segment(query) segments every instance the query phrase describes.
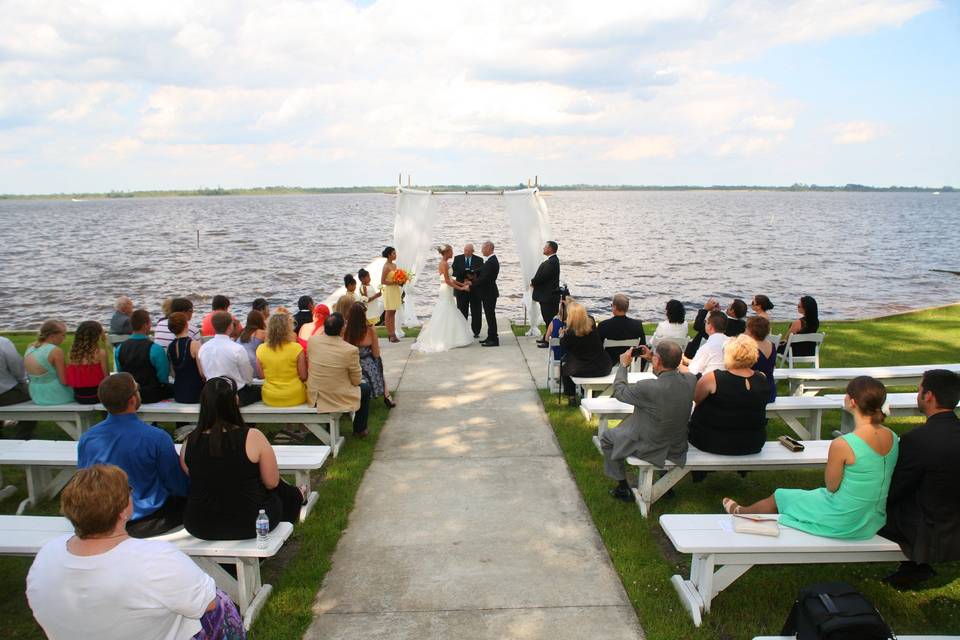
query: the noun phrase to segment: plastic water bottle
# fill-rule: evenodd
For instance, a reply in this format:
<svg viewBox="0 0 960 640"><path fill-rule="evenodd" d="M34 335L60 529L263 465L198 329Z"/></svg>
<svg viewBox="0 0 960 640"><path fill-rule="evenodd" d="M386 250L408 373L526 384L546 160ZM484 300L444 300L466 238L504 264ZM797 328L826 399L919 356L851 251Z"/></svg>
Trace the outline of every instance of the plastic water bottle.
<svg viewBox="0 0 960 640"><path fill-rule="evenodd" d="M260 549L265 549L268 545L268 535L270 528L270 522L265 510L261 509L257 517L255 527L256 525L257 547Z"/></svg>

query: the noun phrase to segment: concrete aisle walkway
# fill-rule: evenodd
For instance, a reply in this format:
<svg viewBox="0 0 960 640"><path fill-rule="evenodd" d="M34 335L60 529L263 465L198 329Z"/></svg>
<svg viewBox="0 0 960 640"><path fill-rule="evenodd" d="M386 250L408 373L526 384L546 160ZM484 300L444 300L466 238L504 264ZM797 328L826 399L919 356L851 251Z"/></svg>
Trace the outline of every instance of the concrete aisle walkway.
<svg viewBox="0 0 960 640"><path fill-rule="evenodd" d="M392 411L360 489L350 523L333 556L333 564L315 601L315 619L305 637L311 639L373 639L574 638L641 639L640 626L567 467L539 401L531 374L516 338L508 331L502 331L500 348L467 347L440 354L410 354L399 380L399 407ZM385 357L394 358L403 353L394 347Z"/></svg>

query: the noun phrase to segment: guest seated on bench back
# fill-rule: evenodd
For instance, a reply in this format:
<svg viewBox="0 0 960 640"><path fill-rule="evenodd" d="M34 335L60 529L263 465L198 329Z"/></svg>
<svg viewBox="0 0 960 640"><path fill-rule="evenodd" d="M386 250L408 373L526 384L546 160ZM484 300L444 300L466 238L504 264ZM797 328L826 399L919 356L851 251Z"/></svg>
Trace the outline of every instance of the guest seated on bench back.
<svg viewBox="0 0 960 640"><path fill-rule="evenodd" d="M94 404L98 403L97 390L100 383L109 373L106 344L106 336L100 323L93 321L83 321L77 327L70 353L69 363L66 368L67 382L74 391L75 401L80 404Z"/></svg>
<svg viewBox="0 0 960 640"><path fill-rule="evenodd" d="M918 408L927 418L926 423L901 435L900 450L887 501L887 522L880 534L900 544L909 559L897 572L886 578L887 582L898 588L911 587L935 575L931 563L960 560L960 422L955 413L960 397L960 376L948 370L930 370L925 372L919 387L917 400Z"/></svg>
<svg viewBox="0 0 960 640"><path fill-rule="evenodd" d="M262 393L263 402L269 406L285 407L303 404L306 400L304 382L307 377L307 366L305 354L301 346L297 343L291 316L285 313L276 313L268 319L266 341L257 348L256 354L259 368L263 372L264 382Z"/></svg>
<svg viewBox="0 0 960 640"><path fill-rule="evenodd" d="M123 296L117 298L115 305L115 310L109 322L109 333L119 335L128 335L132 333L132 328L130 322L130 318L134 310L134 305L130 298Z"/></svg>
<svg viewBox="0 0 960 640"><path fill-rule="evenodd" d="M608 375L612 369L610 360L603 348L601 339L594 318L588 315L585 306L568 300L567 309L567 325L560 340L560 346L566 351L561 364L563 391L575 405L575 386L572 380L572 376L585 377L600 377Z"/></svg>
<svg viewBox="0 0 960 640"><path fill-rule="evenodd" d="M82 469L98 464L110 464L120 466L129 476L134 508L127 525L127 531L132 537L144 538L162 534L182 524L184 506L188 488L188 479L180 467L178 456L171 437L159 428L145 423L136 415L141 403L137 383L129 373L116 373L103 380L98 389L99 399L109 413L108 417L84 434L78 442L78 467Z"/></svg>
<svg viewBox="0 0 960 640"><path fill-rule="evenodd" d="M666 304L665 310L666 320L660 321L649 343L650 348L654 349L657 344L661 341L666 340L676 341L681 345L681 341L685 341L688 335L688 328L685 319L685 309L682 303L674 299L670 299Z"/></svg>
<svg viewBox="0 0 960 640"><path fill-rule="evenodd" d="M130 338L116 347L115 358L117 371L125 371L131 374L139 385L139 393L144 403L154 403L173 397L173 387L169 382L169 362L165 349L152 342L148 335L151 326L149 313L145 310L139 308L131 316L133 331Z"/></svg>
<svg viewBox="0 0 960 640"><path fill-rule="evenodd" d="M681 370L690 372L696 375L703 375L717 369L723 369L724 363L723 348L728 339L724 332L728 318L721 312L714 310L709 313L704 324L704 330L708 338L706 342L698 349L693 357L689 358L685 355L682 361Z"/></svg>
<svg viewBox="0 0 960 640"><path fill-rule="evenodd" d="M167 320L170 333L175 337L167 347L167 354L175 375L173 396L176 403L195 404L199 402L200 393L204 383L204 377L198 361L198 356L201 343L190 336L190 328L188 324L189 316L182 312L173 312Z"/></svg>
<svg viewBox="0 0 960 640"><path fill-rule="evenodd" d="M741 506L729 498L723 498L723 508L730 513L781 513L780 523L792 528L827 537L856 540L864 540L873 537L885 523L887 496L899 451L899 437L882 424L887 391L881 382L866 375L851 380L846 389L845 407L854 414L855 431L833 440L829 448L825 474L825 487L813 490L777 489L774 494L749 506Z"/></svg>
<svg viewBox="0 0 960 640"><path fill-rule="evenodd" d="M724 348L724 369L713 370L703 375L697 383L694 399L697 405L690 419L689 441L700 450L723 455L745 455L759 452L766 441L766 423L765 410L769 397L769 385L764 374L752 369L758 358L757 342L748 335L742 335L728 341Z"/></svg>
<svg viewBox="0 0 960 640"><path fill-rule="evenodd" d="M176 313L181 313L186 315L188 337L192 340L199 341L201 338L200 330L196 327L190 325L193 317L194 310L194 306L192 301L186 298L173 298L170 303L170 313L164 318L160 320L154 328L154 334L153 339L155 343L165 349L176 339L178 332L172 331L168 325L170 316Z"/></svg>
<svg viewBox="0 0 960 640"><path fill-rule="evenodd" d="M31 400L38 405L51 405L74 403L74 392L67 384L65 356L60 346L67 335L66 325L58 320L47 320L42 325L38 334L37 341L27 348L24 355L24 361L29 380L28 389Z"/></svg>
<svg viewBox="0 0 960 640"><path fill-rule="evenodd" d="M720 309L718 301L714 298L710 298L696 316L693 327L696 333L687 346L685 354L688 358L692 358L699 348L702 341L708 338L708 334L706 330L706 319L709 314ZM747 304L741 299L734 299L728 307L725 314L726 320L723 331L727 337L735 337L745 332L747 323L744 319L747 313Z"/></svg>
<svg viewBox="0 0 960 640"><path fill-rule="evenodd" d="M181 449L180 459L183 470L190 476L190 488L184 516L184 525L188 532L201 539L215 540L251 539L256 537L255 522L260 509L265 510L272 530L281 521L296 522L304 498L303 491L281 480L274 450L263 433L256 429L247 427L237 405L234 382L226 377L211 378L204 386L197 428L191 433Z"/></svg>
<svg viewBox="0 0 960 640"><path fill-rule="evenodd" d="M116 466L99 464L77 472L64 488L61 498L61 510L74 526L75 533L58 536L45 544L37 554L26 578L26 595L34 616L49 640L88 638L107 640L133 638L154 640L196 637L203 630L210 634L203 638L244 638L243 622L235 605L225 593L217 589L214 581L187 556L168 542L130 539L124 526L134 512L126 473Z"/></svg>
<svg viewBox="0 0 960 640"><path fill-rule="evenodd" d="M312 322L313 318L313 309L315 305L312 297L305 295L298 298L298 309L294 317L294 330L299 336L300 328L307 323Z"/></svg>
<svg viewBox="0 0 960 640"><path fill-rule="evenodd" d="M632 359L632 349L621 355L614 383L613 395L616 399L634 406L634 411L616 428L606 430L601 438L605 474L619 482L611 492L612 497L631 502L633 497L626 481L624 462L628 456L635 456L660 468L667 459L681 465L686 461L687 445L687 426L697 378L693 374L677 371L683 353L678 344L665 340L658 344L653 353L644 348L643 357L651 361L655 379L629 384L627 375Z"/></svg>
<svg viewBox="0 0 960 640"><path fill-rule="evenodd" d="M201 346L198 353L198 358L202 371L207 379L224 376L233 380L236 385L240 406L245 406L261 400L261 387L252 384L254 371L244 347L230 339L227 334L233 324L233 317L227 311L219 311L213 315L211 323L216 333L213 338Z"/></svg>
<svg viewBox="0 0 960 640"><path fill-rule="evenodd" d="M26 372L23 359L18 352L14 344L7 338L0 335L0 406L7 406L30 401ZM19 439L30 439L36 426L36 421L25 421L21 420L17 425L15 437Z"/></svg>
<svg viewBox="0 0 960 640"><path fill-rule="evenodd" d="M812 296L802 296L799 301L797 308L801 317L792 322L788 330L787 338L793 334L817 333L819 329L819 314L817 301ZM794 356L814 356L816 345L809 343L802 343L791 347ZM786 347L786 338L779 343L778 351L782 353Z"/></svg>
<svg viewBox="0 0 960 640"><path fill-rule="evenodd" d="M371 390L370 385L363 380L358 348L340 338L345 322L340 313L333 313L323 321L323 331L310 337L308 344L307 404L316 407L318 413L341 413L354 411L353 432L360 437L366 437Z"/></svg>
<svg viewBox="0 0 960 640"><path fill-rule="evenodd" d="M240 324L229 311L231 304L228 297L221 295L215 295L211 302L212 311L202 318L201 325L201 334L205 337L213 336L217 333L212 322L216 313L223 312L230 314L231 322L226 331L225 331L232 340L239 336L243 328Z"/></svg>
<svg viewBox="0 0 960 640"><path fill-rule="evenodd" d="M769 389L768 404L775 402L777 395L776 383L774 377L774 372L776 360L776 352L771 341L766 339L770 331L770 325L768 320L761 316L753 316L747 322L747 330L746 334L756 341L758 349L758 357L756 362L752 367L755 371L762 372L766 377Z"/></svg>
<svg viewBox="0 0 960 640"><path fill-rule="evenodd" d="M629 299L625 294L617 293L612 299L612 317L600 322L597 327L601 340L619 340L636 339L638 345L646 343L643 325L640 320L628 317ZM612 365L616 365L621 355L628 347L611 347L605 349Z"/></svg>

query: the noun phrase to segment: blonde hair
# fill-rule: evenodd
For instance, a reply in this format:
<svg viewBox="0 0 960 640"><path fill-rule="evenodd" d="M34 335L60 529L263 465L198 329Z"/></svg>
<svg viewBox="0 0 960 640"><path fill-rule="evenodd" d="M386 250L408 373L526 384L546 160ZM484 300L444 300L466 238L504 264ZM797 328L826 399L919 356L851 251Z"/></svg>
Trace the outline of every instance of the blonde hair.
<svg viewBox="0 0 960 640"><path fill-rule="evenodd" d="M440 244L436 246L438 253L442 256L448 251L452 251L452 249L451 245L447 244Z"/></svg>
<svg viewBox="0 0 960 640"><path fill-rule="evenodd" d="M113 465L97 464L87 468L79 470L66 485L61 496L61 513L68 518L74 527L77 537L83 539L93 536L109 533L113 530L123 510L130 504L130 488L127 474L120 468Z"/></svg>
<svg viewBox="0 0 960 640"><path fill-rule="evenodd" d="M352 306L357 300L352 294L343 294L337 301L334 306L333 312L341 314L345 319L347 317Z"/></svg>
<svg viewBox="0 0 960 640"><path fill-rule="evenodd" d="M61 333L66 333L67 329L65 323L59 320L50 319L45 321L41 326L38 332L37 340L33 346L38 348L52 336Z"/></svg>
<svg viewBox="0 0 960 640"><path fill-rule="evenodd" d="M274 350L280 349L283 345L294 340L292 317L285 313L275 313L268 317L265 343L270 348Z"/></svg>
<svg viewBox="0 0 960 640"><path fill-rule="evenodd" d="M724 367L727 369L741 369L752 368L758 359L758 348L756 340L746 334L740 334L735 338L728 341L725 345L723 350L724 358Z"/></svg>
<svg viewBox="0 0 960 640"><path fill-rule="evenodd" d="M585 336L591 333L594 327L592 320L587 313L586 308L582 305L578 303L568 303L566 306L566 322L567 330L572 332L578 336Z"/></svg>

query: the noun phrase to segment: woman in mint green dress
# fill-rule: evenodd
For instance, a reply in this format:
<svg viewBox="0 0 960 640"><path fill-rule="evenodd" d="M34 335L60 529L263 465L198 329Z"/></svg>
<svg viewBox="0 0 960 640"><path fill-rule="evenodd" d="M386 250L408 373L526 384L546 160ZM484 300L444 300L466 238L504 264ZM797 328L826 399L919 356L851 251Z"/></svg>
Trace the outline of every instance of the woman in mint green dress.
<svg viewBox="0 0 960 640"><path fill-rule="evenodd" d="M72 388L67 385L65 356L60 346L66 336L66 327L62 322L55 320L46 320L39 331L37 342L28 347L24 355L24 361L28 376L28 389L32 401L39 405L55 405L75 402Z"/></svg>
<svg viewBox="0 0 960 640"><path fill-rule="evenodd" d="M730 513L780 513L779 523L789 527L825 537L859 540L872 538L885 524L887 495L899 452L899 437L882 424L886 390L881 381L863 375L851 381L846 388L845 408L853 413L856 425L854 431L831 442L825 473L825 487L813 490L777 489L774 494L752 505L742 507L728 497L723 500L724 509Z"/></svg>

